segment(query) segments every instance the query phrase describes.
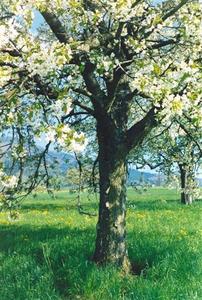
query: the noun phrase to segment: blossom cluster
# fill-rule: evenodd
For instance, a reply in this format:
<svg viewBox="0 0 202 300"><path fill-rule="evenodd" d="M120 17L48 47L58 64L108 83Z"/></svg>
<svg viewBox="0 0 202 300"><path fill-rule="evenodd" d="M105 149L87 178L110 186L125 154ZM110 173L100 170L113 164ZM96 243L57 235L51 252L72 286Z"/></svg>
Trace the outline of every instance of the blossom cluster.
<svg viewBox="0 0 202 300"><path fill-rule="evenodd" d="M35 48L31 49L27 55L25 53L26 65L28 70L32 76L37 74L43 77L52 72L60 70L63 66L69 62L71 58L71 48L67 45L62 45L58 42L54 42L49 46L46 44L35 44Z"/></svg>
<svg viewBox="0 0 202 300"><path fill-rule="evenodd" d="M46 141L56 143L64 150L62 151L66 150L76 152L80 152L84 151L87 143L87 139L85 137L84 133L78 133L69 127L70 126L66 124L64 125L60 125L57 127L51 127L47 128L46 137Z"/></svg>
<svg viewBox="0 0 202 300"><path fill-rule="evenodd" d="M16 176L14 175L10 175L10 176L5 174L4 172L0 170L0 185L1 189L4 188L2 189L7 189L7 190L15 188L17 185L18 180Z"/></svg>

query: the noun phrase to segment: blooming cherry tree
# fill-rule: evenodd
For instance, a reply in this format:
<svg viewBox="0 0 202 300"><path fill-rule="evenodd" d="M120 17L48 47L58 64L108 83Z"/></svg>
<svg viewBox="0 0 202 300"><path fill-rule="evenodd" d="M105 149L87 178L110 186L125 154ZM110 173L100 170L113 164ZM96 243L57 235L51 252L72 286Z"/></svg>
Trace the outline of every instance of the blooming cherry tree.
<svg viewBox="0 0 202 300"><path fill-rule="evenodd" d="M179 116L166 126L159 126L157 130L152 130L149 136L144 141L140 150L138 151L131 152L130 157L130 161L134 164L136 164L138 168L148 167L151 169L155 169L159 170L169 178L177 177L176 176L179 172L179 183L181 195L181 204L192 204L192 202L200 196L200 190L197 183L196 176L201 166L202 152L201 142L202 138L201 128L197 126L191 118L185 114L179 117Z"/></svg>
<svg viewBox="0 0 202 300"><path fill-rule="evenodd" d="M59 0L48 1L40 0L1 0L0 32L1 30L0 51L1 126L5 131L7 126L14 129L14 133L18 132L18 138L46 134L46 140L50 143L56 141L62 146L72 147L76 150L82 150L83 134L76 133L72 126L89 118L95 123L99 152L100 204L94 260L98 263L112 263L126 270L130 269L125 238L125 185L127 156L134 148L139 147L149 132L161 122L165 124L174 117L188 111L192 107L196 122L201 122L200 108L201 100L201 61L202 7L200 2L187 0L167 1L155 5L152 1L131 0L123 1L71 0L67 1ZM34 10L38 10L44 18L45 26L45 34L33 33L31 29ZM47 153L49 145L44 152Z"/></svg>

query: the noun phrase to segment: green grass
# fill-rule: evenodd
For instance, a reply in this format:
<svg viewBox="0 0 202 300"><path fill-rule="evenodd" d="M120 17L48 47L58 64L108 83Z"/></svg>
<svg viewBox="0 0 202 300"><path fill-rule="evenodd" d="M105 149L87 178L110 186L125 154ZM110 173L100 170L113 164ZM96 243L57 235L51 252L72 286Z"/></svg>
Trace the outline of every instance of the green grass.
<svg viewBox="0 0 202 300"><path fill-rule="evenodd" d="M52 199L45 193L40 193L36 199L30 198L23 203L19 221L9 222L6 213L0 213L0 300L44 300L53 299L118 300L202 300L202 279L202 224L200 219L202 207L202 203L198 201L191 206L182 206L179 202L179 196L176 191L163 189L152 189L140 194L136 193L131 190L128 191L128 205L127 224L129 256L132 261L146 268L141 276L129 275L125 276L112 267L101 268L94 265L90 260L94 248L96 217L81 215L77 212L74 196L64 192L58 192L56 200ZM84 208L89 211L95 212L97 208L97 202L84 199Z"/></svg>

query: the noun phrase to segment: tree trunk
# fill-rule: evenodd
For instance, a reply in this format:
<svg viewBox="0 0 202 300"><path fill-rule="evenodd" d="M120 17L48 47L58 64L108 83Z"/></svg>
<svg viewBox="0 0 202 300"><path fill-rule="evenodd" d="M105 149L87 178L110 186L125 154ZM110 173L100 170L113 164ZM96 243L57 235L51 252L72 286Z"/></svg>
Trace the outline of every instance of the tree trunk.
<svg viewBox="0 0 202 300"><path fill-rule="evenodd" d="M94 261L99 264L104 264L108 263L118 267L125 272L130 272L131 266L128 257L126 241L126 162L128 153L142 142L144 138L156 124L154 116L154 107L149 111L142 120L139 121L127 130L128 118L129 104L126 100L126 96L116 99L116 104L110 114L107 113L101 109L97 115L97 134L99 150L98 158L99 162L100 190L99 219L98 217L97 232L95 251L93 257Z"/></svg>
<svg viewBox="0 0 202 300"><path fill-rule="evenodd" d="M191 180L189 173L185 165L179 165L180 170L181 188L181 203L187 205L192 204L193 200L193 196L190 190L189 181L190 180Z"/></svg>
<svg viewBox="0 0 202 300"><path fill-rule="evenodd" d="M99 158L100 191L99 217L97 227L97 234L95 250L93 258L96 263L103 264L107 263L115 265L127 272L130 270L130 264L128 258L126 243L126 231L125 227L126 223L125 219L126 217L126 158L127 154L124 147L123 138L123 134L110 128L103 128L98 128Z"/></svg>

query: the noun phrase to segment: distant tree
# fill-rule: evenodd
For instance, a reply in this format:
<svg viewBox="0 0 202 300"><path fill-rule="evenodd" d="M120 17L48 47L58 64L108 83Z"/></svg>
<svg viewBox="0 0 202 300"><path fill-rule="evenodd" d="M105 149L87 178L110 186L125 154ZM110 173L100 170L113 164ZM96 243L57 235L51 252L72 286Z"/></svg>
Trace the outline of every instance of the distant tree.
<svg viewBox="0 0 202 300"><path fill-rule="evenodd" d="M196 180L196 174L201 165L202 155L202 146L201 148L202 135L201 131L197 123L191 122L184 119L186 118L181 116L177 120L177 122L172 123L167 127L162 127L158 129L158 133L154 130L143 144L139 154L130 155L140 168L141 167L149 166L152 169L157 169L157 171L169 177L173 174L180 173L181 204L191 204L198 195L198 186Z"/></svg>

